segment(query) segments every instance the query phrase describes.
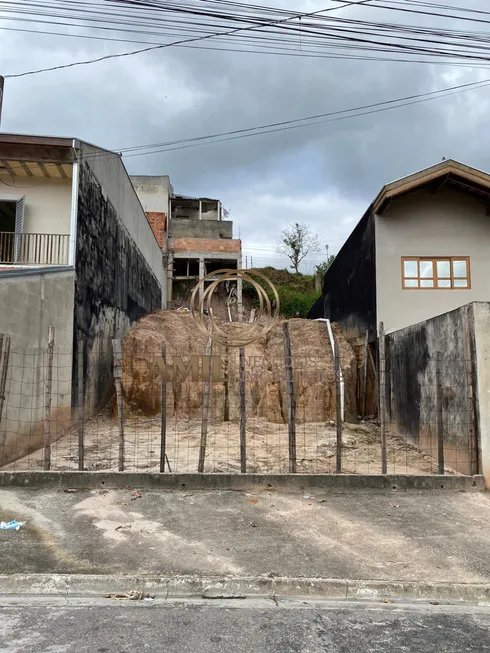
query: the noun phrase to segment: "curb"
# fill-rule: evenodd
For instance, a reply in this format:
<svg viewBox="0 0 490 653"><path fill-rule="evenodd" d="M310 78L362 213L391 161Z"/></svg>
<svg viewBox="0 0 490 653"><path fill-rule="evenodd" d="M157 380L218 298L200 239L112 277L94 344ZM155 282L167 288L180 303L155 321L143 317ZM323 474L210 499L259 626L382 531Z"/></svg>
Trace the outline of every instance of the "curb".
<svg viewBox="0 0 490 653"><path fill-rule="evenodd" d="M29 574L0 575L0 594L9 595L25 594L100 597L113 593L126 593L133 590L151 594L160 599L170 598L199 597L213 599L225 598L274 597L294 597L327 598L342 600L425 600L482 603L490 603L490 584L434 582L365 580L276 577L261 576L255 577L144 576L127 575Z"/></svg>
<svg viewBox="0 0 490 653"><path fill-rule="evenodd" d="M303 490L311 488L352 491L375 490L398 490L485 491L485 482L483 476L443 475L365 475L343 474L245 474L213 473L206 474L190 473L156 473L72 471L55 472L27 471L12 472L4 471L0 473L0 487L18 487L38 489L45 488L65 489L72 488L82 489L91 488L120 489L130 488L184 490L205 490L277 489Z"/></svg>

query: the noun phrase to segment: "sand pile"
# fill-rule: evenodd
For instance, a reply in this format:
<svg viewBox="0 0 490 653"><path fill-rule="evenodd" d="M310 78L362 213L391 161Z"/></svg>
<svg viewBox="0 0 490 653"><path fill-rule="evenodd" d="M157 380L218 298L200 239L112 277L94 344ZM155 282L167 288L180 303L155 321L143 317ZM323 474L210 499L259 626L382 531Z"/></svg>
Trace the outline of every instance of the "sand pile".
<svg viewBox="0 0 490 653"><path fill-rule="evenodd" d="M155 375L154 362L162 354L162 344L166 346L167 367L172 370L173 358L179 356L187 362L191 356L202 356L206 349L207 337L198 330L191 315L174 311L160 311L147 316L138 322L123 342L123 389L125 402L131 413L151 416L159 414L161 409L161 377ZM296 418L297 423L328 421L335 418L335 378L333 357L325 323L292 318L289 322L297 413ZM283 327L281 321L263 338L246 347L246 364L247 416L261 417L272 423L286 423L288 413L287 387L284 360ZM211 384L210 405L210 421L222 422L227 411L232 422L239 419L239 354L237 348L227 348L213 344L212 356L220 356L223 381ZM168 417L179 416L188 419L197 419L201 417L204 382L181 378L180 374L174 374L173 382L167 382L166 401ZM339 345L342 370L345 382L345 419L356 421L356 362L354 352L337 327L333 325L335 338ZM244 327L236 324L223 324L224 328L235 331Z"/></svg>

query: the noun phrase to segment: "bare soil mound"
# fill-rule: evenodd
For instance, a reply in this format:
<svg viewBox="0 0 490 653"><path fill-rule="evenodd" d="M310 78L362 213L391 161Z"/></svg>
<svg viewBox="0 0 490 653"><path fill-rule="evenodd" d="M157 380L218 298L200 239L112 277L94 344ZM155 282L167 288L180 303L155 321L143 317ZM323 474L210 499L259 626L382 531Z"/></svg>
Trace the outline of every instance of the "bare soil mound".
<svg viewBox="0 0 490 653"><path fill-rule="evenodd" d="M174 311L158 311L140 320L123 341L123 389L126 405L133 414L151 416L159 414L161 410L161 378L155 374L155 362L165 344L167 368L172 371L175 358L181 357L187 365L191 356L204 356L208 340L206 335L200 332L189 313ZM297 423L324 422L335 419L335 383L334 362L325 323L301 319L289 319ZM288 413L288 399L284 357L283 322L278 322L267 335L245 348L246 398L247 416L263 418L272 423L286 423ZM213 344L212 356L220 356L223 381L211 384L210 401L210 416L215 422L223 421L227 413L231 422L239 419L239 350ZM201 415L204 383L175 373L173 380L166 384L167 417L180 416L189 419L199 419ZM345 384L345 420L356 421L356 392L357 374L355 353L337 327L333 325L334 336L339 346L342 372ZM222 323L223 329L235 332L253 326Z"/></svg>

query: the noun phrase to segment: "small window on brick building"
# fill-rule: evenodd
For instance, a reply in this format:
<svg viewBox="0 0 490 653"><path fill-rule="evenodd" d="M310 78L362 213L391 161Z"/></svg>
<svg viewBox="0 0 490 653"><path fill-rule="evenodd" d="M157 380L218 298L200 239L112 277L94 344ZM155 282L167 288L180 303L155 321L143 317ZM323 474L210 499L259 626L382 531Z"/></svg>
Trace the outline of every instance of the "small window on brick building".
<svg viewBox="0 0 490 653"><path fill-rule="evenodd" d="M402 289L470 289L470 262L469 257L402 257Z"/></svg>

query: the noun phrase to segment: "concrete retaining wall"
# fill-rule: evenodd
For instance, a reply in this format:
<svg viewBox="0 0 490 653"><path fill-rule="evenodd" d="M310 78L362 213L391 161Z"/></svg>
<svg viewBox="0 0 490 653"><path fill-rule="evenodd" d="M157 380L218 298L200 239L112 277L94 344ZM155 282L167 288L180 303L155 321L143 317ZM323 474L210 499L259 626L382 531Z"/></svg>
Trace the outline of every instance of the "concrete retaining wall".
<svg viewBox="0 0 490 653"><path fill-rule="evenodd" d="M474 325L474 311L472 304L389 334L386 338L387 429L411 441L437 460L438 444L436 426L436 357L438 350L442 355L441 376L445 463L463 473L475 473L478 469L475 422L471 354Z"/></svg>
<svg viewBox="0 0 490 653"><path fill-rule="evenodd" d="M94 178L100 186L103 196L111 205L118 219L125 229L137 248L160 285L161 291L165 292L165 283L166 277L162 262L162 253L155 236L146 218L145 212L131 180L121 160L119 155L82 143L81 148L84 164L88 166ZM164 305L165 298L163 295L160 307ZM148 207L146 210L155 210Z"/></svg>
<svg viewBox="0 0 490 653"><path fill-rule="evenodd" d="M111 338L124 338L132 323L149 312L162 307L164 271L162 253L124 168L118 173L121 163L118 157L105 160L99 150L99 157L94 156L80 165L77 223L75 317L75 341L84 340L85 346L84 357L85 401L88 414L96 413L107 401L112 391L112 355ZM76 389L78 356L75 350L73 373L73 388Z"/></svg>

